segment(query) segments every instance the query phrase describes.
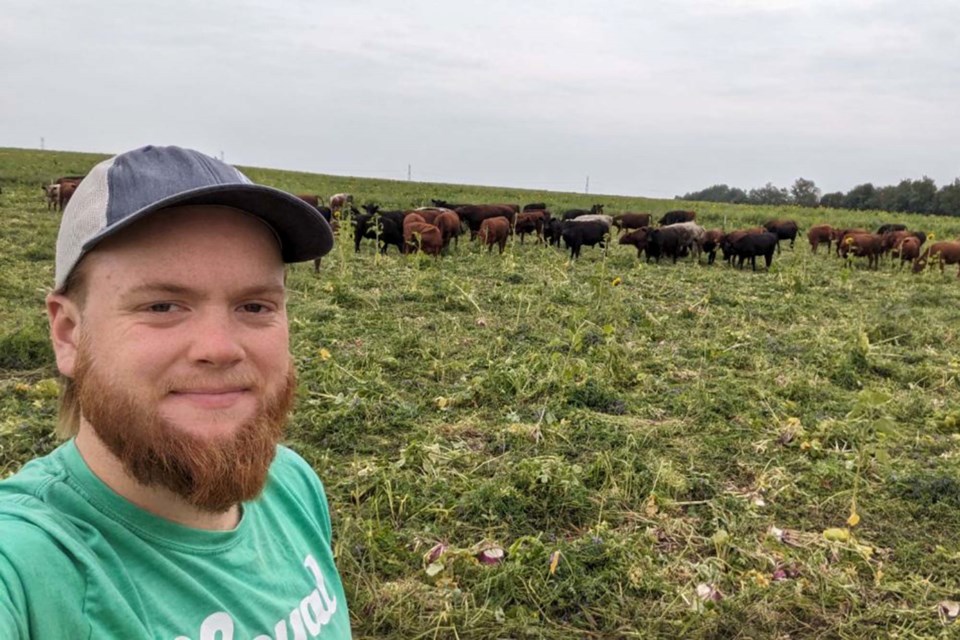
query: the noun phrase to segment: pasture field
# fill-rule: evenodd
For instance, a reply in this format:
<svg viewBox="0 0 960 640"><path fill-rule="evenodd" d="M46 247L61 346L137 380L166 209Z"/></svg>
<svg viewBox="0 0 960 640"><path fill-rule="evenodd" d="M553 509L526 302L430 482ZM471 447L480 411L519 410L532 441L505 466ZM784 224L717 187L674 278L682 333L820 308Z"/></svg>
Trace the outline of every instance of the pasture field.
<svg viewBox="0 0 960 640"><path fill-rule="evenodd" d="M960 636L948 603L960 600L960 285L955 268L915 275L884 262L875 272L827 254L812 255L804 236L778 256L768 273L691 263L643 264L632 247L586 248L576 263L558 249L510 243L504 255L491 254L464 240L444 258L376 254L370 240L355 255L348 224L317 276L310 264L289 269L292 347L300 374L299 399L287 439L316 469L326 484L334 520L335 546L357 638L931 638ZM54 243L60 214L46 210L39 184L64 174L84 172L101 156L0 149L0 478L57 445L52 434L57 392L42 300L53 279ZM353 192L359 204L373 198L387 207L426 204L432 196L460 202L547 202L555 212L603 201L607 212L695 209L703 226L734 229L778 217L794 217L804 231L817 221L852 227L898 220L946 239L960 236L960 220L866 212L756 207L357 179L247 168L252 179L299 193Z"/></svg>

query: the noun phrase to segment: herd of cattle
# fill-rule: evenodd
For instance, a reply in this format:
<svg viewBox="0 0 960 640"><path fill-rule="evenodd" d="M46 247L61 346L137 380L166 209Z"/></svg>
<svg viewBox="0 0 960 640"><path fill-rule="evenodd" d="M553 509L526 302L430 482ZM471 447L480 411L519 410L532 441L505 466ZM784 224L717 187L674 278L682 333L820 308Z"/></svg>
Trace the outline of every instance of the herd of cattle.
<svg viewBox="0 0 960 640"><path fill-rule="evenodd" d="M560 247L561 241L571 251L571 259L579 257L583 246L605 247L616 236L620 245L632 245L646 261L690 257L698 262L706 254L708 264L713 264L719 249L725 261L742 269L747 261L755 271L757 258L762 256L768 269L782 241L789 240L792 249L800 228L794 220L772 219L763 226L726 232L720 229L705 229L697 223L695 211L676 210L667 212L653 225L652 214L629 212L606 216L602 203L588 209L568 209L555 218L544 203L517 204L467 204L433 200L433 206L402 210L384 210L374 203L362 204L362 212L354 206L352 194L338 193L327 201L317 195L297 194L299 198L315 207L334 226L346 218L353 227L355 251L359 252L362 240L371 239L378 243L380 252L385 254L391 245L403 254L419 251L438 257L452 242L458 245L460 235L469 231L471 241L477 238L490 250L496 245L502 254L510 235L519 236L521 244L533 233L538 243ZM845 258L866 258L870 268L878 268L881 257L888 255L904 264L910 261L914 272L919 272L932 262L938 262L942 271L945 264L960 264L960 241L935 242L923 250L927 237L924 232L907 230L903 224L884 224L874 233L862 228L844 229L820 224L809 228L807 235L813 253L824 243L829 251L836 242L836 255ZM44 187L48 208L63 210L83 176L65 176Z"/></svg>

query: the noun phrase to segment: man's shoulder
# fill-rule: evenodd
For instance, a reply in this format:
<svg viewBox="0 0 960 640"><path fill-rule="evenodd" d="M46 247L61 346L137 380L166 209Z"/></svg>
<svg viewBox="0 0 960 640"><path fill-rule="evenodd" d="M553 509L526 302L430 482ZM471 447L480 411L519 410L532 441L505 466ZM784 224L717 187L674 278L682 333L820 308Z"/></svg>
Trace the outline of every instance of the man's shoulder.
<svg viewBox="0 0 960 640"><path fill-rule="evenodd" d="M307 461L292 449L278 444L275 458L269 472L271 479L285 483L302 484L304 488L309 487L323 491L322 483L317 474Z"/></svg>
<svg viewBox="0 0 960 640"><path fill-rule="evenodd" d="M278 446L276 456L269 472L269 478L260 502L277 506L289 515L293 512L311 514L325 531L329 531L330 523L329 510L323 485L317 474L308 462L292 450L283 446Z"/></svg>

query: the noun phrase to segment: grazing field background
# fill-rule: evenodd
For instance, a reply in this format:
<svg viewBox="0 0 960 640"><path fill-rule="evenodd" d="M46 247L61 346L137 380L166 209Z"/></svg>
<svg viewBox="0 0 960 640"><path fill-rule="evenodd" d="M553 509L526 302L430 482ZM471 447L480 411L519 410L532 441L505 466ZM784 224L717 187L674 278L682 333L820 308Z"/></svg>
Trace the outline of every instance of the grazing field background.
<svg viewBox="0 0 960 640"><path fill-rule="evenodd" d="M958 637L951 604L960 598L960 287L955 267L916 275L885 262L875 271L826 253L812 254L803 234L814 223L873 227L896 220L948 240L960 236L960 220L873 212L757 207L336 177L248 168L251 179L297 193L353 192L358 204L374 199L388 209L427 204L432 196L458 202L546 202L555 213L602 202L607 213L695 208L702 226L735 229L781 216L796 219L802 230L794 250L785 245L768 272L682 261L645 265L632 247L587 248L575 263L560 249L511 242L502 256L464 240L445 257L377 255L370 240L355 254L348 224L317 275L307 263L289 268L292 347L300 374L299 400L287 439L320 473L331 500L338 562L346 587L357 638L909 638ZM42 300L51 284L59 212L47 211L40 185L62 175L85 173L102 155L0 149L0 478L57 445L52 433L58 395Z"/></svg>

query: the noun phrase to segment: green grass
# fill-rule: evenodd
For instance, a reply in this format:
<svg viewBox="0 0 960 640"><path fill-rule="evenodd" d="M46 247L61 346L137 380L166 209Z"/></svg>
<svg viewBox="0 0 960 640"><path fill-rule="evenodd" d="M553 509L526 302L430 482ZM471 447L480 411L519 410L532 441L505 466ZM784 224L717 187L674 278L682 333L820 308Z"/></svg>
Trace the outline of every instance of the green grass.
<svg viewBox="0 0 960 640"><path fill-rule="evenodd" d="M355 255L347 228L317 276L307 264L290 268L291 342L300 373L299 403L289 429L289 443L312 463L326 484L334 516L335 546L358 637L385 638L787 638L953 637L957 631L937 615L937 602L960 597L960 284L954 270L916 275L884 265L876 272L809 249L804 239L777 257L769 273L693 264L642 264L632 248L587 249L575 264L554 248L511 244L502 257L465 242L444 259L376 255L370 243ZM0 478L56 445L51 433L55 409L54 366L46 338L43 297L53 278L52 251L59 215L46 210L38 184L64 173L85 171L98 156L0 149L3 308L0 312ZM554 210L604 201L608 211L694 208L704 226L748 227L774 216L794 217L804 230L816 222L873 227L894 214L738 206L369 180L250 169L253 179L300 193L350 192L394 207L425 203L432 197L493 202L546 200ZM945 239L960 234L956 219L904 216L901 220ZM854 508L861 519L848 541L825 540L823 530L844 526ZM487 544L506 550L504 562L484 566L474 557ZM448 546L430 571L424 555L439 542ZM718 601L697 596L701 584L722 593Z"/></svg>

